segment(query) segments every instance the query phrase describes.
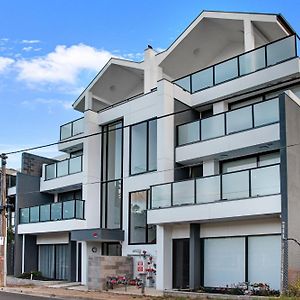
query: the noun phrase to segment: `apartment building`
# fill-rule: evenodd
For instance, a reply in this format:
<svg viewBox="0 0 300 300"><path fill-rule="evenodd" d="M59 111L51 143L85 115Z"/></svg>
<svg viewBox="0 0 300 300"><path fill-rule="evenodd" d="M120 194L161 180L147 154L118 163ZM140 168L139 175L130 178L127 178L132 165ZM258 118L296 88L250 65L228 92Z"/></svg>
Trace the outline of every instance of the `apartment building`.
<svg viewBox="0 0 300 300"><path fill-rule="evenodd" d="M165 51L158 53L149 45L144 53L144 60L140 62L112 58L86 88L73 105L74 109L82 113L82 118L61 126L59 149L65 154L65 159L44 164L41 177L35 183L40 195L36 194L34 200L27 195L18 207L19 265L15 273L38 269L47 277L81 282L88 285L97 285L95 278L101 268L98 264L102 257L111 256L132 257L134 274L138 273L137 264L143 252L152 257L156 267L154 283L158 290L173 289L197 289L201 286L212 287L232 286L241 282L260 282L269 284L272 289L282 290L300 274L300 249L292 239L300 240L299 224L300 130L300 66L297 54L297 35L281 15L203 11Z"/></svg>

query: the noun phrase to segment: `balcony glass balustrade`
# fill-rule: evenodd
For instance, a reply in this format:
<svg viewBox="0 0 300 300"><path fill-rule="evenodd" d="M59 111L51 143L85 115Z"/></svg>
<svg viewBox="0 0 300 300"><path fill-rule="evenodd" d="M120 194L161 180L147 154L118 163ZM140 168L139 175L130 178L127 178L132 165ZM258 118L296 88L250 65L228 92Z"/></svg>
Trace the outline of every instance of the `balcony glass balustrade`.
<svg viewBox="0 0 300 300"><path fill-rule="evenodd" d="M61 161L51 164L45 166L45 180L48 180L81 172L82 172L82 166L83 156L81 155L79 156L78 156Z"/></svg>
<svg viewBox="0 0 300 300"><path fill-rule="evenodd" d="M220 201L234 200L272 195L280 193L280 164L271 165L217 175L182 181L151 186L151 209L187 205L191 205L208 203Z"/></svg>
<svg viewBox="0 0 300 300"><path fill-rule="evenodd" d="M36 223L41 222L58 221L62 220L77 219L84 219L84 208L85 204L84 200L69 200L67 201L59 202L42 205L34 206L20 209L20 224Z"/></svg>
<svg viewBox="0 0 300 300"><path fill-rule="evenodd" d="M60 140L64 140L72 137L82 133L84 132L84 118L81 118L65 124L60 127Z"/></svg>
<svg viewBox="0 0 300 300"><path fill-rule="evenodd" d="M191 93L194 93L202 90L234 79L257 71L288 60L297 56L297 43L296 45L297 38L295 34L270 43L221 62L196 72L185 76L172 82Z"/></svg>
<svg viewBox="0 0 300 300"><path fill-rule="evenodd" d="M277 97L276 98L250 105L230 111L212 116L207 118L194 121L177 126L177 145L180 146L195 142L197 142L215 138L230 134L263 126L279 122L279 101Z"/></svg>

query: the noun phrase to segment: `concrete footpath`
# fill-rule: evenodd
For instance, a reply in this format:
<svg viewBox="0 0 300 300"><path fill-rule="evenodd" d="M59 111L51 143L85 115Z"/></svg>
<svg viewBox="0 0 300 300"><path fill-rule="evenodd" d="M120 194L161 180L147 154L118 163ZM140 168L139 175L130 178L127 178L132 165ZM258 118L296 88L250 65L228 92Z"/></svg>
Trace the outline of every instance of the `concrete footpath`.
<svg viewBox="0 0 300 300"><path fill-rule="evenodd" d="M158 296L162 296L162 293L155 290L156 289L145 288L145 297L141 293L141 289L132 286L128 287L126 292L124 287L116 288L112 290L107 291L88 291L86 286L79 285L78 283L71 283L52 281L45 281L27 280L10 277L7 281L7 287L0 289L5 292L13 293L36 296L52 298L65 299L80 299L84 300L86 299L111 300L123 300L127 299L131 300L143 297L143 299L149 299L147 300L157 299Z"/></svg>

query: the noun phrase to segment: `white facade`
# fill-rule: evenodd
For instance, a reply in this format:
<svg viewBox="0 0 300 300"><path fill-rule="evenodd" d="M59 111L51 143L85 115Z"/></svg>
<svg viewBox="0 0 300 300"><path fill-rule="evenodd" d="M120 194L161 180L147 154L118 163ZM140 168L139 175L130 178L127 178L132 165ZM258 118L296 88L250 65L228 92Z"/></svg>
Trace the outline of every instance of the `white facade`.
<svg viewBox="0 0 300 300"><path fill-rule="evenodd" d="M112 58L72 106L83 113L83 132L77 130L76 124L70 125L70 135L59 144L59 150L67 153L72 161L73 154L82 150L81 171L74 162L74 173L69 162L69 173L46 180L46 165L40 183L40 192L54 194L54 202L59 202L59 193L81 189L84 202L84 218L73 216L72 220L66 219L19 224L18 234L38 236L37 244L41 245L49 236L50 244L56 244L54 233L70 234L69 243L73 231L81 230L82 240L76 238L76 279L85 284L89 282L88 269L88 259L92 252L103 254L103 244L112 243L122 245L122 256L135 255L144 250L154 257L157 267L155 282L157 289L187 288L195 289L201 285L212 286L223 286L235 284L241 281L259 280L270 284L273 289L281 290L283 283L280 274L283 263L281 259L282 197L283 177L281 164L282 126L283 120L279 110L285 90L297 100L299 93L300 62L291 41L296 38L291 29L278 15L203 12L166 51L157 54L150 46L145 51L144 61L138 63ZM246 252L251 254L246 266L239 262L236 276L226 282L226 275L212 275L221 271L214 268L211 255L222 255L215 250L218 245L229 250L236 244L235 250L244 243L237 256L243 258ZM133 192L150 190L146 225L129 227L131 223L130 198ZM274 253L275 265L266 264L267 270L272 270L273 274L267 272L261 277L257 276L258 267L254 260L263 259L262 254L272 243L276 249ZM116 137L110 150L104 137L110 132L109 125L122 120L122 131L121 146ZM116 240L114 234L107 238L89 237L90 231L99 229L122 230L125 238ZM148 240L152 226L156 226L156 243L131 241L135 232L144 232ZM182 250L177 242L188 247L189 265L177 260L174 253ZM139 135L140 142L136 146L132 129L145 120L146 136ZM198 250L204 264L198 271L190 267ZM205 246L191 249L191 240L196 237L191 233L192 227L196 228L197 238ZM145 170L132 175L134 159L145 165ZM156 131L152 142L149 122L156 119ZM116 196L119 191L121 200L114 199L114 206L110 208L111 192ZM226 162L237 161L234 166L228 165L233 171L225 172ZM277 183L260 183L270 175ZM122 175L109 177L110 167ZM116 157L121 150L121 163L116 159L112 162L109 157ZM108 227L111 221L120 223L120 227ZM164 193L157 186L169 183ZM150 161L152 152L155 158L153 170ZM241 54L254 49L260 49L243 56ZM111 215L121 210L120 218ZM242 161L245 157L256 163ZM108 182L115 182L116 186L112 188ZM174 275L180 269L183 276ZM277 158L263 156L270 153ZM249 182L243 181L243 176L249 178ZM145 162L142 153L145 149L146 155ZM208 73L199 73L204 68ZM62 130L69 130L65 124ZM151 148L155 142L155 150ZM258 249L258 245L266 245ZM223 257L215 257L221 261Z"/></svg>

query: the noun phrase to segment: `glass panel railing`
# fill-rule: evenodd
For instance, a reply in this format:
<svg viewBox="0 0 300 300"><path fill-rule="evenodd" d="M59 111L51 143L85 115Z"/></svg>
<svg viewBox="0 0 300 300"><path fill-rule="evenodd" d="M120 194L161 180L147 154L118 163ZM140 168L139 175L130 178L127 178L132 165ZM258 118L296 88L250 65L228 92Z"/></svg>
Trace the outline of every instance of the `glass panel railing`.
<svg viewBox="0 0 300 300"><path fill-rule="evenodd" d="M244 130L249 129L253 127L252 118L252 106L242 108L226 113L226 124L227 134L228 134Z"/></svg>
<svg viewBox="0 0 300 300"><path fill-rule="evenodd" d="M84 219L84 200L70 200L48 204L33 206L29 208L22 208L19 210L20 214L20 224L34 223L39 222L56 221L61 220L80 219Z"/></svg>
<svg viewBox="0 0 300 300"><path fill-rule="evenodd" d="M20 211L20 222L21 224L25 224L29 223L29 208L21 208Z"/></svg>
<svg viewBox="0 0 300 300"><path fill-rule="evenodd" d="M181 145L197 141L200 139L200 121L198 120L196 121L178 126L178 145Z"/></svg>
<svg viewBox="0 0 300 300"><path fill-rule="evenodd" d="M246 198L250 196L249 191L249 172L248 170L246 171L239 172L224 174L222 176L222 198L225 200L237 199Z"/></svg>
<svg viewBox="0 0 300 300"><path fill-rule="evenodd" d="M232 58L234 59L231 59L222 63L215 65L215 84L221 83L232 79L237 77L238 75L238 63L237 58Z"/></svg>
<svg viewBox="0 0 300 300"><path fill-rule="evenodd" d="M60 140L68 139L69 138L77 135L84 132L84 118L80 118L82 119L78 119L63 125L60 128Z"/></svg>
<svg viewBox="0 0 300 300"><path fill-rule="evenodd" d="M278 164L228 173L177 182L169 183L151 187L151 197L152 209L184 205L189 204L201 204L225 200L247 199L246 198L262 196L278 194L280 193L280 165ZM196 184L196 192L195 189L195 182Z"/></svg>
<svg viewBox="0 0 300 300"><path fill-rule="evenodd" d="M45 168L45 179L47 180L52 179L56 177L56 164L49 164L51 165L46 165Z"/></svg>
<svg viewBox="0 0 300 300"><path fill-rule="evenodd" d="M271 100L254 105L254 125L255 127L264 125L274 123L279 121L279 103L278 98Z"/></svg>
<svg viewBox="0 0 300 300"><path fill-rule="evenodd" d="M152 208L158 208L167 207L171 206L171 184L165 184L167 185L163 185L153 186L151 190L152 204Z"/></svg>
<svg viewBox="0 0 300 300"><path fill-rule="evenodd" d="M40 208L40 222L50 221L50 204L45 204L47 205L41 205Z"/></svg>
<svg viewBox="0 0 300 300"><path fill-rule="evenodd" d="M195 191L194 180L188 180L190 181L174 182L173 185L173 205L193 204L194 203L195 195Z"/></svg>
<svg viewBox="0 0 300 300"><path fill-rule="evenodd" d="M254 51L244 54L239 57L240 75L245 75L256 71L266 67L265 54L265 48L261 48Z"/></svg>
<svg viewBox="0 0 300 300"><path fill-rule="evenodd" d="M83 133L84 129L84 120L82 117L81 119L75 120L73 123L73 130L72 134L73 136L77 135L81 133Z"/></svg>
<svg viewBox="0 0 300 300"><path fill-rule="evenodd" d="M250 105L221 114L184 124L177 126L178 134L178 146L184 145L189 143L206 140L249 129L274 123L279 122L279 103L278 98L277 98ZM199 128L201 128L201 135L199 135ZM225 115L226 117L226 127L225 124Z"/></svg>
<svg viewBox="0 0 300 300"><path fill-rule="evenodd" d="M218 137L225 135L225 134L224 114L214 116L204 119L201 120L201 140L205 140Z"/></svg>
<svg viewBox="0 0 300 300"><path fill-rule="evenodd" d="M51 221L61 220L62 218L62 202L58 202L56 203L52 203L51 206Z"/></svg>
<svg viewBox="0 0 300 300"><path fill-rule="evenodd" d="M76 218L79 219L84 219L84 201L82 200L76 200L75 205L76 205L75 210L76 208Z"/></svg>
<svg viewBox="0 0 300 300"><path fill-rule="evenodd" d="M295 37L296 36L290 36L290 37L283 39L273 43L266 46L267 56L267 64L268 66L273 65L286 60L292 58L296 56Z"/></svg>
<svg viewBox="0 0 300 300"><path fill-rule="evenodd" d="M196 92L209 87L213 86L213 68L209 68L196 73L195 73L191 75L192 79L192 93Z"/></svg>
<svg viewBox="0 0 300 300"><path fill-rule="evenodd" d="M57 173L57 177L59 177L63 176L68 175L69 172L68 171L69 167L68 162L69 164L69 160L63 160L65 161L61 161L57 163L56 162Z"/></svg>
<svg viewBox="0 0 300 300"><path fill-rule="evenodd" d="M76 156L78 157L71 158L69 161L69 174L77 173L82 171L82 156Z"/></svg>
<svg viewBox="0 0 300 300"><path fill-rule="evenodd" d="M66 124L62 126L61 125L60 134L60 138L61 140L69 138L72 136L72 123L67 123L69 124Z"/></svg>
<svg viewBox="0 0 300 300"><path fill-rule="evenodd" d="M181 79L179 79L175 81L173 82L178 85L185 90L191 92L190 77L190 76L186 77L185 77Z"/></svg>
<svg viewBox="0 0 300 300"><path fill-rule="evenodd" d="M30 210L30 223L31 223L39 222L39 206L33 206L35 207L30 207L29 212Z"/></svg>
<svg viewBox="0 0 300 300"><path fill-rule="evenodd" d="M194 93L218 84L237 78L237 77L249 74L275 64L285 61L297 56L297 51L296 42L299 40L293 35L253 50L237 56L223 62L213 65L212 66L174 81L178 85L189 92Z"/></svg>
<svg viewBox="0 0 300 300"><path fill-rule="evenodd" d="M272 165L274 166L270 166L251 170L251 196L253 197L258 196L262 196L267 195L276 194L280 193L280 170L279 165Z"/></svg>
<svg viewBox="0 0 300 300"><path fill-rule="evenodd" d="M69 200L71 201L66 201L62 203L63 205L63 219L71 219L75 217L75 200Z"/></svg>
<svg viewBox="0 0 300 300"><path fill-rule="evenodd" d="M220 181L220 176L218 175L216 176L206 177L200 178L196 180L196 202L199 203L204 203L213 202L221 199L221 193L220 186L221 188Z"/></svg>
<svg viewBox="0 0 300 300"><path fill-rule="evenodd" d="M45 180L48 180L63 176L70 175L75 173L82 172L82 155L74 157L52 164L48 165L45 166Z"/></svg>

